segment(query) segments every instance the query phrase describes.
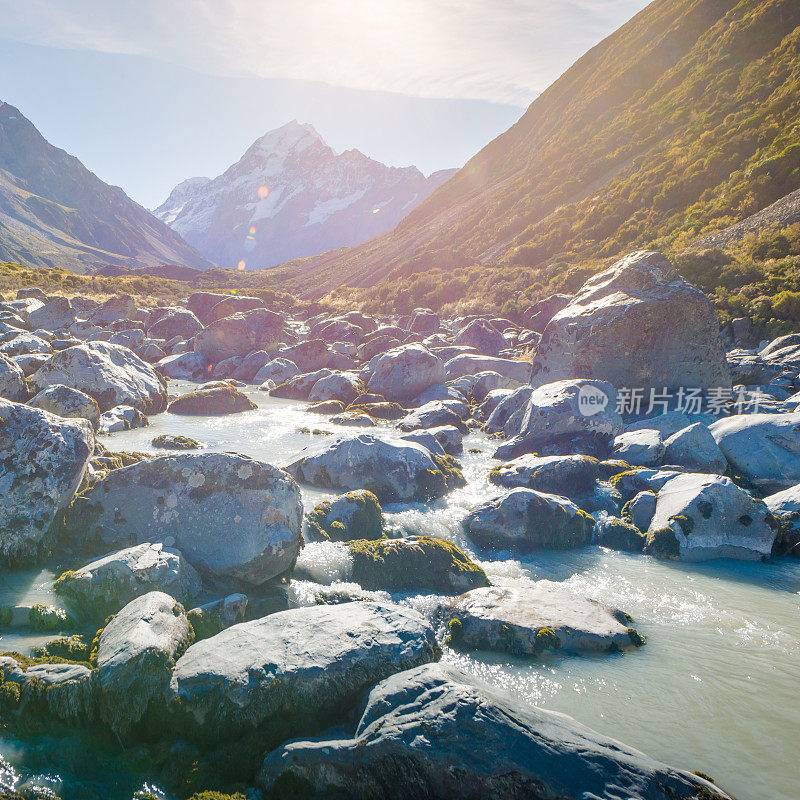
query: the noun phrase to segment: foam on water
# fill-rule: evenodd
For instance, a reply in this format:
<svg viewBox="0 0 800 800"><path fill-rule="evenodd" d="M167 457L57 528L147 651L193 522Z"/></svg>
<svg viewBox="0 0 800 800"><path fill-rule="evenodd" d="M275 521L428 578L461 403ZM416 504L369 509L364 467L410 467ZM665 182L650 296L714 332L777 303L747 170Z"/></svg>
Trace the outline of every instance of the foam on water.
<svg viewBox="0 0 800 800"><path fill-rule="evenodd" d="M353 558L347 547L340 543L334 542L320 541L322 542L309 542L303 547L298 556L295 568L295 574L319 584L329 585L338 582L346 581L352 576Z"/></svg>

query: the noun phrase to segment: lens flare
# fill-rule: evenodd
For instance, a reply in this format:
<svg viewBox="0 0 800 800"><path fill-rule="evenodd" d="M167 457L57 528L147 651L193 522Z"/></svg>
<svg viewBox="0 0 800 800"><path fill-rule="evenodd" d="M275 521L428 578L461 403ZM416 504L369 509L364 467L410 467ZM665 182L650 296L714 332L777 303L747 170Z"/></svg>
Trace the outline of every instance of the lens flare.
<svg viewBox="0 0 800 800"><path fill-rule="evenodd" d="M263 199L267 197L269 194L269 190L265 185L264 187L263 185L258 188L257 192L259 197Z"/></svg>
<svg viewBox="0 0 800 800"><path fill-rule="evenodd" d="M240 260L237 265L237 269L240 271L244 271L246 268L246 263L244 260Z"/></svg>

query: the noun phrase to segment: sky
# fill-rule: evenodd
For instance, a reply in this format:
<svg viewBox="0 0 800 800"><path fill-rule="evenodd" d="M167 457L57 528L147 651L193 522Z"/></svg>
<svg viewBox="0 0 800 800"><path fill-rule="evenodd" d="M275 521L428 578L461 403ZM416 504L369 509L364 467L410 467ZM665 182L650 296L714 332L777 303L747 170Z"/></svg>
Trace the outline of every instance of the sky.
<svg viewBox="0 0 800 800"><path fill-rule="evenodd" d="M0 0L0 99L16 105L55 144L75 154L103 179L122 186L135 199L150 208L161 202L175 183L194 175L216 175L236 160L255 138L293 118L312 123L336 151L353 147L393 166L417 165L425 172L460 165L519 118L525 107L579 56L647 5L641 0L279 0Z"/></svg>

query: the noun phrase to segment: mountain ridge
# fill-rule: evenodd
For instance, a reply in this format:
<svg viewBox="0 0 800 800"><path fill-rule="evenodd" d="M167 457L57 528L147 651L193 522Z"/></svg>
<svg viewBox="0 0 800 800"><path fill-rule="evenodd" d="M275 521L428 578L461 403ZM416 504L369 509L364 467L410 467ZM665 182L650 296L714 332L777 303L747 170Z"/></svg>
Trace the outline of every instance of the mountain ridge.
<svg viewBox="0 0 800 800"><path fill-rule="evenodd" d="M63 266L80 273L110 264L128 266L151 265L172 262L205 268L213 266L170 229L129 198L121 188L108 185L90 171L74 156L48 142L18 108L0 101L0 260L19 261L36 266Z"/></svg>
<svg viewBox="0 0 800 800"><path fill-rule="evenodd" d="M210 259L228 267L244 262L248 268L270 267L292 257L311 255L363 241L389 228L455 171L441 169L426 178L416 167L388 167L353 148L337 154L311 125L294 120L256 139L239 160L214 179L193 178L178 184L154 213Z"/></svg>

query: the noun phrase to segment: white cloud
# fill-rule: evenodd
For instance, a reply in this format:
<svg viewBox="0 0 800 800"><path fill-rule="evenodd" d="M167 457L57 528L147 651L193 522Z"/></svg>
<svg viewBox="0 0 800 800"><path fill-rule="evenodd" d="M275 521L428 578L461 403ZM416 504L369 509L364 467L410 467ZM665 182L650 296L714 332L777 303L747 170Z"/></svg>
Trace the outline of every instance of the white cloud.
<svg viewBox="0 0 800 800"><path fill-rule="evenodd" d="M355 88L386 90L427 97L466 97L525 105L582 53L646 5L645 0L289 0L30 0L0 0L0 14L4 21L2 36L35 44L146 55L214 74L253 74L265 77L299 78Z"/></svg>

